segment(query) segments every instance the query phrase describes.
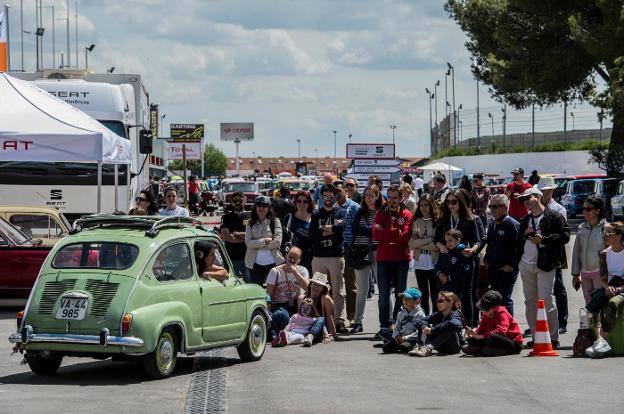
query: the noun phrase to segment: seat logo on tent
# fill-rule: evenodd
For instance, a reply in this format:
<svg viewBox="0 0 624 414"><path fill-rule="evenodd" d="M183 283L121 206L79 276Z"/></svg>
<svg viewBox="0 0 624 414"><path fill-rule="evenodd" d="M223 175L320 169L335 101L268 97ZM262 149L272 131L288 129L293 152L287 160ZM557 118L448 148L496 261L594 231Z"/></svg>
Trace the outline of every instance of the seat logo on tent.
<svg viewBox="0 0 624 414"><path fill-rule="evenodd" d="M22 149L25 150L29 150L29 144L33 144L33 141L17 140L2 140L2 150L11 150L9 149L18 150ZM20 146L22 147L24 148L20 148Z"/></svg>

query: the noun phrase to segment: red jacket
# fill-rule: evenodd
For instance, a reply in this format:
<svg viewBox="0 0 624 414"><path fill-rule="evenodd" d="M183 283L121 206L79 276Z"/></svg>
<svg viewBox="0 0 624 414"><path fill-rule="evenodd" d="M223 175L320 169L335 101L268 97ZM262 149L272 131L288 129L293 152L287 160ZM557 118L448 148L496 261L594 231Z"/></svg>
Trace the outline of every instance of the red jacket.
<svg viewBox="0 0 624 414"><path fill-rule="evenodd" d="M498 306L498 308L492 317L483 314L482 318L478 327L475 332L487 338L489 336L493 334L498 334L502 336L505 336L517 342L522 343L523 341L523 337L517 322L513 318L504 306Z"/></svg>
<svg viewBox="0 0 624 414"><path fill-rule="evenodd" d="M373 239L378 241L376 257L377 261L393 261L410 260L410 250L408 245L411 235L411 229L413 218L411 213L405 206L401 205L395 215L391 214L387 206L380 209L375 215L373 229ZM377 224L381 225L382 229L377 229Z"/></svg>

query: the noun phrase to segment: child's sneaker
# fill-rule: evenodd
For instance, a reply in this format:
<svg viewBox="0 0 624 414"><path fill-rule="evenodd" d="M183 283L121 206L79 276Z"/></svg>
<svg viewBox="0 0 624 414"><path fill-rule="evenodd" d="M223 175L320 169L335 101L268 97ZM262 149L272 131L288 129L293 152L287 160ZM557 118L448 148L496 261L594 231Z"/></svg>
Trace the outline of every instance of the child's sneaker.
<svg viewBox="0 0 624 414"><path fill-rule="evenodd" d="M282 347L288 345L286 333L285 331L280 331L278 337L274 338L271 344L274 347Z"/></svg>
<svg viewBox="0 0 624 414"><path fill-rule="evenodd" d="M423 357L428 357L432 355L432 348L428 346L421 346L414 349L408 353L409 355Z"/></svg>
<svg viewBox="0 0 624 414"><path fill-rule="evenodd" d="M314 338L312 334L306 334L304 340L302 344L303 347L311 347L313 342L313 341Z"/></svg>

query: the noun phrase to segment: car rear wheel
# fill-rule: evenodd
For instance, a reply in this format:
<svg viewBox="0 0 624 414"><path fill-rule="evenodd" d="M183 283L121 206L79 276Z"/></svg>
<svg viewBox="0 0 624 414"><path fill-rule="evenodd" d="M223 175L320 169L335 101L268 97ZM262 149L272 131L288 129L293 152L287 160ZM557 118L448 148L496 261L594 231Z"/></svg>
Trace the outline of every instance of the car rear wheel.
<svg viewBox="0 0 624 414"><path fill-rule="evenodd" d="M265 317L261 311L257 311L253 314L246 338L237 348L238 355L244 362L248 362L260 360L266 348L267 336L267 322Z"/></svg>
<svg viewBox="0 0 624 414"><path fill-rule="evenodd" d="M175 369L177 358L177 344L175 331L171 328L165 328L160 334L158 338L155 350L143 357L143 368L147 375L155 379L163 379L169 377Z"/></svg>
<svg viewBox="0 0 624 414"><path fill-rule="evenodd" d="M55 354L49 355L45 355L41 353L37 352L38 353L26 353L25 358L32 372L38 375L51 375L55 373L61 365L63 357Z"/></svg>

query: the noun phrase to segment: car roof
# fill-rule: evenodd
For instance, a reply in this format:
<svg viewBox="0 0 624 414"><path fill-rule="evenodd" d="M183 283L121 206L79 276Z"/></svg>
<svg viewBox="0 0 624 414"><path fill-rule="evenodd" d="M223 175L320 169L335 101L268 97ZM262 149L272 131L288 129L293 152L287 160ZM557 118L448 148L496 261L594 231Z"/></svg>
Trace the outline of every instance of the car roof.
<svg viewBox="0 0 624 414"><path fill-rule="evenodd" d="M4 205L0 207L0 212L9 212L32 213L49 213L55 215L60 215L61 213L57 208L41 206L12 205Z"/></svg>

